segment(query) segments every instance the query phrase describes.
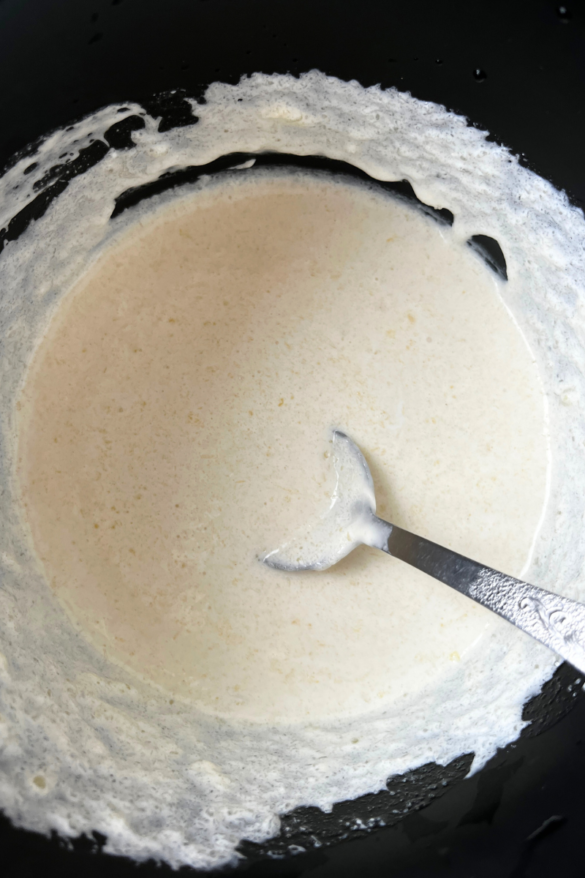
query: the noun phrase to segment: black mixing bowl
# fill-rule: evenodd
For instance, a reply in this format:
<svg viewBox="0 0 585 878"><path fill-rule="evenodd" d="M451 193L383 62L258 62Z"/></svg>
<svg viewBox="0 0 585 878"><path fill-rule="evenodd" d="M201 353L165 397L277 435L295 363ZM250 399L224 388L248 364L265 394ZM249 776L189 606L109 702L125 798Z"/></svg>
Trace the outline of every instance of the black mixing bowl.
<svg viewBox="0 0 585 878"><path fill-rule="evenodd" d="M494 0L490 2L346 0L0 0L0 165L6 165L47 132L112 102L136 101L161 118L161 127L197 124L186 96L203 99L205 86L216 79L233 83L252 71L300 73L315 68L342 79L399 88L463 114L519 156L521 161L565 191L578 207L585 203L584 117L585 107L585 4L580 0L567 7L545 0ZM562 873L569 878L585 875L581 851L585 773L585 701L577 672L563 664L541 694L525 707L525 718L533 721L517 742L500 751L478 775L465 780L472 754L459 758L445 769L431 764L388 782L389 790L337 805L329 815L308 807L283 816L281 836L262 845L241 842L242 862L234 871L259 876L410 876L448 875L454 878L548 878ZM103 837L83 838L71 844L14 828L0 816L0 861L3 878L45 875L170 875L171 869L101 855ZM104 143L56 180L53 196L66 185L68 177L99 160L109 147L129 147L128 127L111 128ZM52 192L47 191L0 233L0 244L15 236L48 205ZM177 174L173 186L198 174L199 169ZM294 161L265 155L263 162ZM357 816L363 828L354 830Z"/></svg>

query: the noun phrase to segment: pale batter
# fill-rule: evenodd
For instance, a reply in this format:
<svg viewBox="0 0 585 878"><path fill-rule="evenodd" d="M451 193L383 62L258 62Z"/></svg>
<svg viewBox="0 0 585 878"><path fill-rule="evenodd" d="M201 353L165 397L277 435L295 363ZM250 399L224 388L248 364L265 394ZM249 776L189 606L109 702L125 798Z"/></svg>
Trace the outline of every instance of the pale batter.
<svg viewBox="0 0 585 878"><path fill-rule="evenodd" d="M546 494L547 456L542 393L534 360L499 296L499 282L474 253L453 241L451 230L404 203L359 186L303 175L251 173L215 184L146 221L106 252L63 302L35 356L22 401L20 481L35 544L55 593L103 653L209 711L257 720L293 721L354 714L413 692L446 673L497 622L490 613L416 571L365 548L329 572L293 576L266 569L256 559L259 550L275 546L328 504L334 475L327 454L329 425L346 428L369 456L377 480L378 514L517 576L528 559Z"/></svg>
<svg viewBox="0 0 585 878"><path fill-rule="evenodd" d="M366 89L313 71L300 77L255 75L234 86L215 82L195 107L198 123L166 131L138 104L114 105L50 135L0 179L0 229L63 173L66 189L0 257L0 809L20 827L70 837L98 830L112 853L204 868L235 862L241 839L261 842L278 833L279 816L300 805L330 810L335 802L385 789L387 779L434 761L442 765L473 751L473 772L521 732L523 706L560 663L545 647L461 596L377 551L361 548L327 572L286 575L256 561L325 509L334 483L328 443L332 427L348 432L364 451L373 472L379 515L537 585L585 601L585 221L563 196L461 117L394 90ZM368 187L324 177L251 170L252 158L222 176L149 199L116 217L120 196L178 169L266 151L328 156L355 165L377 180L409 180L421 201L454 214L452 229ZM465 242L479 233L497 239L506 259L509 282L500 282ZM106 131L132 114L144 119L131 150L109 149ZM104 158L76 177L67 163L97 140ZM385 820L396 823L411 806L394 807L390 795Z"/></svg>

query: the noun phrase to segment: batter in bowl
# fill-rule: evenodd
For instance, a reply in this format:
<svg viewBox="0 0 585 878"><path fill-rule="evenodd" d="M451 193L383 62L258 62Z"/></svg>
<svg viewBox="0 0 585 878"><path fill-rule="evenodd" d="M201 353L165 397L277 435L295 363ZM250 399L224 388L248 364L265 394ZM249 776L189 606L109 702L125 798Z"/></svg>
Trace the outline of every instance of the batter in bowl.
<svg viewBox="0 0 585 878"><path fill-rule="evenodd" d="M103 158L83 174L68 177L65 190L1 255L0 315L0 707L1 807L19 826L69 836L99 830L113 853L205 868L235 861L241 839L261 842L278 833L279 816L303 804L330 810L335 802L384 789L388 778L433 761L442 765L474 752L473 772L521 732L523 706L559 665L553 653L470 601L383 554L361 548L328 572L286 575L259 564L258 555L279 545L329 504L334 476L328 453L331 427L348 432L369 457L380 515L492 566L578 600L585 598L585 515L584 221L564 197L460 117L392 90L367 89L313 72L300 77L264 76L209 87L196 124L164 132L140 105L111 106L48 138L4 175L0 210L2 227L59 173L59 163L100 139ZM267 151L342 159L381 181L408 179L421 201L454 215L452 228L368 184L309 172L250 168L254 157ZM193 165L202 171L198 182L119 210L142 187ZM500 241L510 280L502 282L466 244L479 233ZM144 121L129 150L108 149L106 131L130 114ZM235 169L205 178L209 163L235 153ZM401 818L389 803L387 821Z"/></svg>
<svg viewBox="0 0 585 878"><path fill-rule="evenodd" d="M404 203L366 187L317 176L252 171L206 186L162 210L111 246L64 300L36 354L21 400L20 481L35 545L55 593L100 651L170 691L222 716L285 722L358 714L374 704L388 704L446 674L497 622L489 613L419 573L366 549L327 573L293 576L263 568L257 551L276 544L327 505L333 487L326 432L333 423L357 435L375 467L382 510L387 517L518 576L527 564L546 495L547 459L543 397L533 357L499 295L500 281L469 248L453 241L452 230Z"/></svg>

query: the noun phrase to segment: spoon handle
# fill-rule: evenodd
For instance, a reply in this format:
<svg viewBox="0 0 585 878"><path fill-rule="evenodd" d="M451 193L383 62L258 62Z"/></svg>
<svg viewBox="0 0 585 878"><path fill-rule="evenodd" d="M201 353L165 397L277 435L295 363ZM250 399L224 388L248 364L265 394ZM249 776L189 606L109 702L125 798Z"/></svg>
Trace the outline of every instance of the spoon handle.
<svg viewBox="0 0 585 878"><path fill-rule="evenodd" d="M391 530L383 550L451 587L493 611L554 651L585 674L585 605L542 589L501 573L394 525L377 520Z"/></svg>

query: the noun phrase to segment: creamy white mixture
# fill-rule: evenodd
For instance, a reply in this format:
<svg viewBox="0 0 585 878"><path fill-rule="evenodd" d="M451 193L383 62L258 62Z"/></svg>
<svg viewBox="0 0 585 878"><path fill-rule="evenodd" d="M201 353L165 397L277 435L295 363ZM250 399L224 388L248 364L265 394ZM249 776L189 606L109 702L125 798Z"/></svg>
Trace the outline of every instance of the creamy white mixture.
<svg viewBox="0 0 585 878"><path fill-rule="evenodd" d="M21 486L34 541L53 589L102 652L204 709L229 717L288 722L352 715L415 693L446 672L495 622L490 613L401 564L364 549L333 571L295 576L271 570L257 561L258 550L277 544L330 504L333 468L327 457L329 424L341 424L370 453L378 478L379 513L517 575L522 571L541 515L546 489L547 460L542 393L530 354L501 300L493 274L469 248L453 246L451 232L412 208L361 188L299 175L291 177L249 171L222 185L211 185L141 225L103 255L62 304L36 354L22 399Z"/></svg>
<svg viewBox="0 0 585 878"><path fill-rule="evenodd" d="M71 183L42 219L2 252L1 382L2 584L0 591L0 804L20 825L69 834L97 829L107 835L110 851L204 867L229 861L240 838L262 840L278 830L278 814L302 803L321 806L382 788L388 775L474 750L474 770L520 731L522 705L552 672L558 660L542 647L471 602L380 553L362 547L329 572L291 574L262 567L256 558L326 506L335 482L327 445L330 426L346 430L362 447L373 471L380 515L506 571L571 596L583 596L584 437L583 217L562 196L460 118L403 94L345 84L314 73L300 78L256 76L236 86L212 85L196 125L161 134L140 108L110 108L41 144L32 172L23 161L4 177L3 221L34 196L33 185L66 150L74 154L125 114L140 113L147 123L131 151L114 153ZM109 221L118 194L179 166L205 163L230 152L265 149L346 159L381 179L409 179L421 199L456 215L452 230L372 189L318 175L239 171L158 198ZM509 283L499 282L464 243L473 233L496 236L507 258Z"/></svg>

